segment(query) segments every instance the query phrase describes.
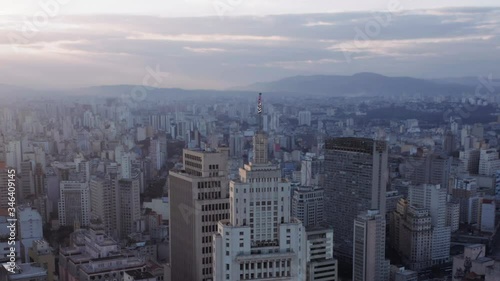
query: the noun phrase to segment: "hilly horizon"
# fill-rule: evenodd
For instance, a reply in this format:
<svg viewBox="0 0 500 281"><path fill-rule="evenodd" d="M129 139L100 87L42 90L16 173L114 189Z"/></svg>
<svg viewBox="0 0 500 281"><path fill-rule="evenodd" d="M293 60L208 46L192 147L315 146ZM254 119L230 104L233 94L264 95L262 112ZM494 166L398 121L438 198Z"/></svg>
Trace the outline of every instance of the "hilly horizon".
<svg viewBox="0 0 500 281"><path fill-rule="evenodd" d="M433 79L429 80L403 76L399 77L393 77L367 72L350 75L301 75L289 77L269 82L257 82L250 85L219 90L215 89L184 89L176 87L169 87L161 88L149 87L148 92L158 95L195 94L211 93L212 94L258 92L289 94L303 94L331 96L390 96L407 94L412 95L455 95L474 92L475 88L480 82L478 78L470 77ZM0 94L21 94L30 95L42 93L48 93L55 94L60 93L80 95L106 95L113 96L129 92L138 85L129 84L92 86L61 90L38 90L20 86L0 84ZM500 85L500 80L496 79L493 85Z"/></svg>
<svg viewBox="0 0 500 281"><path fill-rule="evenodd" d="M270 82L260 82L251 84L247 86L234 88L239 90L273 92L305 93L319 95L344 96L376 96L380 95L385 96L407 94L438 95L453 95L465 93L473 93L475 86L468 83L458 83L458 81L471 81L471 77L438 79L429 80L409 77L391 77L369 72L365 72L352 75L326 75L294 76Z"/></svg>

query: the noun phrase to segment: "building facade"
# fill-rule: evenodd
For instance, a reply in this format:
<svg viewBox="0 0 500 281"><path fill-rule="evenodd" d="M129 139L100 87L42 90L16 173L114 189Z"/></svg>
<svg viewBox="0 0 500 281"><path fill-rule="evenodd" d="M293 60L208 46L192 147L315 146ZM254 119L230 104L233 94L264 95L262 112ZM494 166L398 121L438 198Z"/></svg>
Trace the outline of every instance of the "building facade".
<svg viewBox="0 0 500 281"><path fill-rule="evenodd" d="M388 157L387 144L383 141L361 138L348 138L329 139L325 145L326 152L325 157L325 217L328 225L332 226L335 232L334 239L334 248L339 261L348 265L352 263L353 231L353 222L357 217L359 213L371 209L376 209L385 214L386 191L388 168Z"/></svg>
<svg viewBox="0 0 500 281"><path fill-rule="evenodd" d="M354 242L353 247L353 281L386 281L389 277L389 270L390 262L385 259L385 228L386 224L385 219L385 213L381 215L378 210L368 210L367 212L359 215L354 221L354 229L353 238Z"/></svg>
<svg viewBox="0 0 500 281"><path fill-rule="evenodd" d="M171 280L183 280L204 281L213 280L212 255L212 235L217 232L217 222L229 218L229 191L227 173L227 162L228 154L227 149L222 148L218 151L183 150L184 169L180 171L170 171L168 180L170 203L170 232Z"/></svg>

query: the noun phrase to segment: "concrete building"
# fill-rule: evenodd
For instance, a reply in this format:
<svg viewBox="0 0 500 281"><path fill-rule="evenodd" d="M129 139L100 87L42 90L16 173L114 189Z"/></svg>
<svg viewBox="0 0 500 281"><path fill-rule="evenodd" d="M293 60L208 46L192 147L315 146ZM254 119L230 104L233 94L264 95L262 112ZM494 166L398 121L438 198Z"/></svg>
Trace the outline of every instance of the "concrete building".
<svg viewBox="0 0 500 281"><path fill-rule="evenodd" d="M230 136L229 141L229 148L230 156L233 158L241 158L243 154L244 149L245 139L244 135L240 132L236 133L232 133Z"/></svg>
<svg viewBox="0 0 500 281"><path fill-rule="evenodd" d="M78 224L76 225L86 226L89 224L90 216L90 191L87 183L83 182L69 181L60 181L60 200L58 204L59 216L59 222L61 226Z"/></svg>
<svg viewBox="0 0 500 281"><path fill-rule="evenodd" d="M119 196L117 186L118 184L117 173L109 173L107 174L93 175L89 183L90 191L91 218L98 219L101 221L106 234L116 239L119 239L120 221L119 213L120 207L118 200Z"/></svg>
<svg viewBox="0 0 500 281"><path fill-rule="evenodd" d="M477 280L496 281L500 279L500 262L486 256L486 246L481 244L475 244L471 245L464 246L464 253L453 258L453 264L452 275L455 280L466 280L465 277L473 276L479 279L475 279Z"/></svg>
<svg viewBox="0 0 500 281"><path fill-rule="evenodd" d="M135 269L137 270L130 270L125 272L123 276L123 280L126 281L157 281L156 277L152 274L148 272L146 272L139 270Z"/></svg>
<svg viewBox="0 0 500 281"><path fill-rule="evenodd" d="M354 229L353 238L354 242L353 247L353 281L385 281L389 279L389 270L390 262L385 259L385 228L386 224L385 219L385 213L381 215L378 210L370 210L365 213L359 215L354 221Z"/></svg>
<svg viewBox="0 0 500 281"><path fill-rule="evenodd" d="M22 260L25 262L29 262L29 257L28 253L29 249L32 245L33 241L39 240L43 239L43 222L40 213L36 210L28 206L20 206L17 208L18 230L18 234L17 238L20 239Z"/></svg>
<svg viewBox="0 0 500 281"><path fill-rule="evenodd" d="M474 175L479 173L480 151L479 149L469 149L471 150L467 150L461 151L459 153L459 158L462 163L464 172Z"/></svg>
<svg viewBox="0 0 500 281"><path fill-rule="evenodd" d="M430 184L440 184L442 187L447 188L449 184L449 176L451 167L452 159L451 157L443 156L439 154L432 153L424 156L412 156L408 157L400 169L402 172L404 178L411 181L413 185Z"/></svg>
<svg viewBox="0 0 500 281"><path fill-rule="evenodd" d="M325 147L326 151L325 158L325 216L327 223L332 226L335 231L334 240L334 247L336 255L340 262L350 266L352 261L353 233L353 222L359 213L371 209L377 209L383 214L386 208L386 191L388 168L388 159L387 144L382 141L360 138L337 138L326 141Z"/></svg>
<svg viewBox="0 0 500 281"><path fill-rule="evenodd" d="M310 126L311 124L311 112L309 111L301 111L298 113L299 125L299 126L303 125Z"/></svg>
<svg viewBox="0 0 500 281"><path fill-rule="evenodd" d="M269 163L267 152L268 137L263 130L262 118L259 119L259 131L254 136L254 160L240 169L239 174L239 179L230 182L230 220L221 220L218 224L218 231L214 234L213 255L214 259L213 264L214 280L218 281L227 280L306 280L306 235L305 228L300 221L291 216L291 183L281 178L280 166ZM258 113L261 118L262 109L261 95L259 94Z"/></svg>
<svg viewBox="0 0 500 281"><path fill-rule="evenodd" d="M478 220L479 224L479 228L481 232L494 233L496 225L496 201L492 198L481 198L479 208L479 218Z"/></svg>
<svg viewBox="0 0 500 281"><path fill-rule="evenodd" d="M480 150L479 169L479 174L482 175L487 175L489 176L494 175L497 170L500 170L500 163L499 154L497 150L498 149L482 149Z"/></svg>
<svg viewBox="0 0 500 281"><path fill-rule="evenodd" d="M19 194L20 201L23 203L27 201L26 198L30 196L35 194L34 166L35 165L34 161L24 161L20 163L22 172L18 174L18 185L16 190Z"/></svg>
<svg viewBox="0 0 500 281"><path fill-rule="evenodd" d="M39 264L46 269L47 273L47 281L51 281L55 280L55 257L52 249L49 245L47 241L43 240L34 240L32 245L29 249L29 256L30 262L35 262L33 263Z"/></svg>
<svg viewBox="0 0 500 281"><path fill-rule="evenodd" d="M300 186L294 190L292 198L292 216L300 220L305 227L310 226L319 225L324 223L324 192L323 188L317 187L304 187Z"/></svg>
<svg viewBox="0 0 500 281"><path fill-rule="evenodd" d="M117 195L118 193L119 215L119 220L120 236L122 239L127 237L130 234L136 231L135 222L141 218L140 188L140 181L138 176L130 179L122 179L118 180L117 188L118 188Z"/></svg>
<svg viewBox="0 0 500 281"><path fill-rule="evenodd" d="M310 226L306 227L307 243L307 281L338 281L338 262L333 256L333 229L322 226Z"/></svg>
<svg viewBox="0 0 500 281"><path fill-rule="evenodd" d="M106 235L102 226L99 221L93 221L88 229L79 229L72 233L70 238L71 244L69 247L62 247L59 251L59 281L103 281L111 279L121 279L126 271L139 269L144 271L146 267L145 260L125 251L121 250L117 242Z"/></svg>
<svg viewBox="0 0 500 281"><path fill-rule="evenodd" d="M391 265L389 281L418 281L418 273L414 271L405 269L404 267L399 267L392 265Z"/></svg>
<svg viewBox="0 0 500 281"><path fill-rule="evenodd" d="M23 263L17 265L13 273L9 272L8 273L4 267L0 267L0 280L3 281L47 281L48 279L47 270L40 265L35 263Z"/></svg>
<svg viewBox="0 0 500 281"><path fill-rule="evenodd" d="M324 174L324 157L316 157L313 153L311 156L308 152L304 158L301 162L301 184L304 186L311 186L319 184L320 179L320 175Z"/></svg>
<svg viewBox="0 0 500 281"><path fill-rule="evenodd" d="M418 271L428 268L432 266L432 221L429 209L411 206L407 200L401 199L398 204L397 209L391 216L390 231L391 243L391 247L399 253L402 258L403 263L412 270Z"/></svg>
<svg viewBox="0 0 500 281"><path fill-rule="evenodd" d="M409 193L408 200L411 205L420 208L424 208L428 209L431 217L432 231L431 257L433 265L445 263L449 260L450 256L451 231L451 227L446 226L447 210L446 211L447 201L447 190L439 185L432 185L424 184L426 185L414 186L409 187Z"/></svg>
<svg viewBox="0 0 500 281"><path fill-rule="evenodd" d="M403 195L401 194L396 190L392 191L387 191L386 194L386 223L389 223L390 221L390 214L397 210L397 205L400 199L403 198Z"/></svg>
<svg viewBox="0 0 500 281"><path fill-rule="evenodd" d="M478 200L478 196L477 191L478 187L475 178L465 178L463 179L455 179L454 186L451 193L453 200L460 204L460 223L467 223L469 224L477 222L476 216L473 214L477 212L474 202Z"/></svg>
<svg viewBox="0 0 500 281"><path fill-rule="evenodd" d="M228 151L223 147L219 151L183 150L184 171L170 171L168 180L170 204L170 257L176 257L171 260L171 280L189 280L198 281L213 280L212 255L212 235L217 232L217 222L229 218L229 191L227 175L227 165Z"/></svg>

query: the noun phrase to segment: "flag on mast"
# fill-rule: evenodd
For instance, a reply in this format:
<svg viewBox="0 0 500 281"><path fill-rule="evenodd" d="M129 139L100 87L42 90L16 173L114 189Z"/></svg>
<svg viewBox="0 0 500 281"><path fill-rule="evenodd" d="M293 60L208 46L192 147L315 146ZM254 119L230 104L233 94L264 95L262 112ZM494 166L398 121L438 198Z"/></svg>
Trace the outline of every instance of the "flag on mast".
<svg viewBox="0 0 500 281"><path fill-rule="evenodd" d="M261 100L262 93L259 93L258 104L258 114L261 114L262 112L262 98Z"/></svg>

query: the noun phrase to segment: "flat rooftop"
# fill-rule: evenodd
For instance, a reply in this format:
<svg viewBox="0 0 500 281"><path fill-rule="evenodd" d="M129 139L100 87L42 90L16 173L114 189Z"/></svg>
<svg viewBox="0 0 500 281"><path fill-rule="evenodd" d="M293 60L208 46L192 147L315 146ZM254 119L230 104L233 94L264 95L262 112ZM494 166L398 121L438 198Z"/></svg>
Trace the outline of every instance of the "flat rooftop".
<svg viewBox="0 0 500 281"><path fill-rule="evenodd" d="M151 273L143 271L137 269L135 270L131 270L124 272L134 278L135 280L139 280L146 279L154 278L154 277Z"/></svg>

